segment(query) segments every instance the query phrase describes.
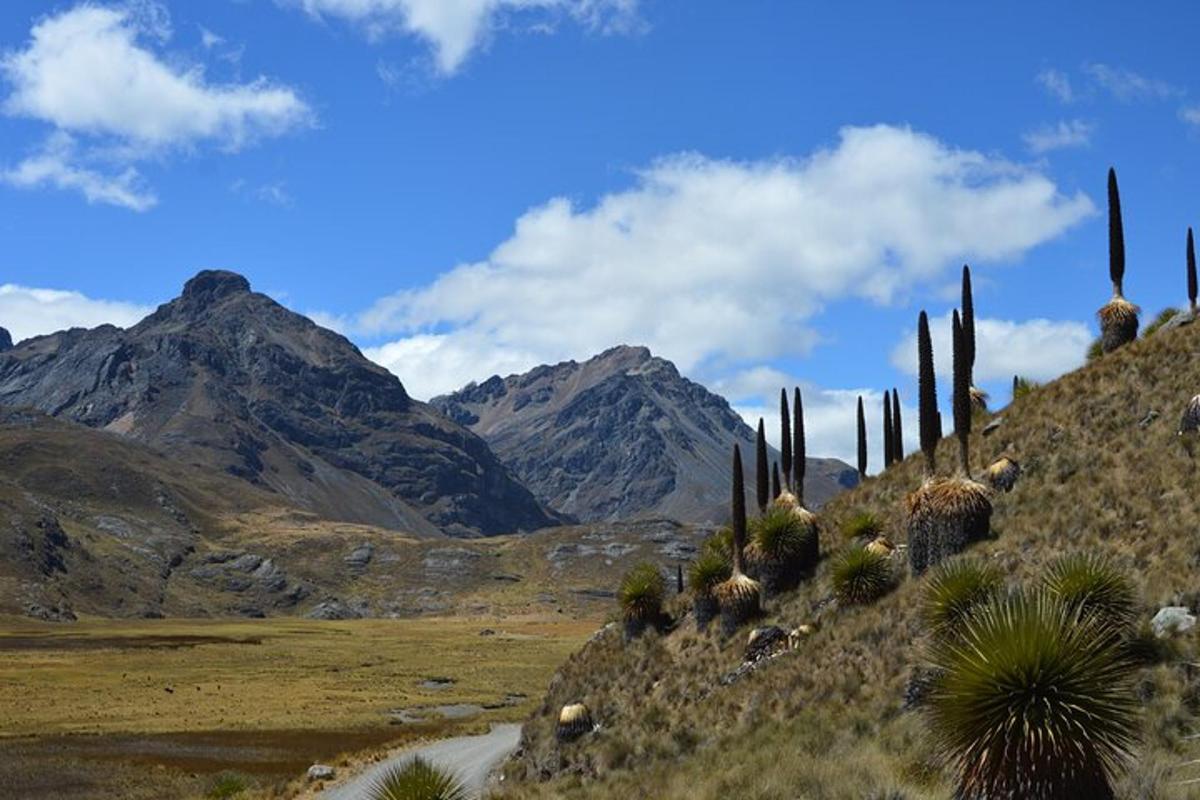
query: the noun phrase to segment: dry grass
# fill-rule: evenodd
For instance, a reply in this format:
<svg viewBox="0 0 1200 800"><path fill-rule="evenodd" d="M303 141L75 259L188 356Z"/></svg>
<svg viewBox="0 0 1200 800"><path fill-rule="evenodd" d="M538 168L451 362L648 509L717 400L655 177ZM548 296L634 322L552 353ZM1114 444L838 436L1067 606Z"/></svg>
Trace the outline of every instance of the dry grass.
<svg viewBox="0 0 1200 800"><path fill-rule="evenodd" d="M744 634L722 644L717 637L697 635L687 623L670 636L649 638L625 648L611 632L570 659L527 724L524 756L510 765L507 797L863 798L888 788L906 798L949 797L951 787L930 755L920 717L902 710L905 685L926 634L918 617L924 580L910 578L876 605L824 614L823 625L797 651L776 659L729 686L719 681L741 661ZM993 538L972 545L969 551L999 569L1009 583L1034 583L1063 552L1096 552L1129 572L1139 599L1138 620L1141 625L1163 604L1200 605L1200 494L1193 490L1199 473L1176 436L1176 411L1200 388L1200 329L1190 326L1139 340L1025 396L1003 410L1004 425L986 440L977 434L970 446L987 464L1006 453L1020 461L1023 475L1011 492L994 497ZM1176 656L1143 671L1138 683L1144 737L1134 762L1117 783L1118 797L1143 799L1200 796L1200 786L1179 783L1200 776L1200 767L1182 765L1199 756L1200 711L1200 673L1194 632L1178 642ZM904 530L904 498L922 482L920 453L822 508L823 529L835 531L864 509L879 516L887 530ZM765 621L789 628L814 619L826 598L828 560L813 579L767 606ZM552 740L560 704L578 700L588 704L603 730L559 749ZM953 458L955 441L941 442L945 464Z"/></svg>
<svg viewBox="0 0 1200 800"><path fill-rule="evenodd" d="M559 618L370 620L333 622L294 620L226 621L86 621L63 627L6 619L0 629L0 702L5 724L0 741L0 772L45 782L67 762L104 766L83 776L67 771L71 779L103 781L76 796L60 786L32 784L21 797L89 797L107 791L126 798L159 783L197 790L217 772L232 768L252 774L267 785L284 784L316 759L430 736L453 735L488 722L517 720L529 712L556 666L594 630L596 621ZM469 719L448 721L431 714L427 723L392 725L394 710L453 704L496 706ZM232 759L241 750L261 756L243 763ZM442 687L423 683L434 678L454 681ZM118 788L102 782L119 778Z"/></svg>

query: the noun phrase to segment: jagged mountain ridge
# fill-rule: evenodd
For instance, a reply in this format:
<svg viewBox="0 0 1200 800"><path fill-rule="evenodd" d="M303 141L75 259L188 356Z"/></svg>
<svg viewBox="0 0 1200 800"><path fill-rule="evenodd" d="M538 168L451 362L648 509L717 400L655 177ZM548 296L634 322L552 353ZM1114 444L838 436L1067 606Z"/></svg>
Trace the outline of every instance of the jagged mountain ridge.
<svg viewBox="0 0 1200 800"><path fill-rule="evenodd" d="M431 400L431 404L484 438L499 457L548 506L585 522L657 516L691 522L721 522L727 516L729 455L735 441L752 460L755 434L722 397L681 376L672 362L655 356L645 347L618 346L582 363L571 361L541 366L521 375L499 376ZM835 459L808 459L805 498L814 507L857 482L855 470Z"/></svg>
<svg viewBox="0 0 1200 800"><path fill-rule="evenodd" d="M0 354L0 405L31 407L65 419L121 434L190 464L219 469L282 495L291 504L330 519L366 523L425 535L440 531L457 536L477 536L536 529L557 522L503 466L482 439L409 396L397 378L365 358L351 342L252 290L245 277L226 271L203 271L186 283L182 294L128 330L106 325L92 330L74 329L24 341Z"/></svg>

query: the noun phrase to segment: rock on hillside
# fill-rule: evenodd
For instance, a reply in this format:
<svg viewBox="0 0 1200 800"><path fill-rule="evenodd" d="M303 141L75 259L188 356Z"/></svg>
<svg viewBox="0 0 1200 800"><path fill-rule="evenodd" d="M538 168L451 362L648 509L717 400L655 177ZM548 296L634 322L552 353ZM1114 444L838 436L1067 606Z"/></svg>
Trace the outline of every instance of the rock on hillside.
<svg viewBox="0 0 1200 800"><path fill-rule="evenodd" d="M457 536L474 536L535 529L556 521L496 458L483 440L407 394L399 380L364 357L347 339L251 290L246 278L229 272L203 271L187 283L182 294L127 331L106 325L92 330L76 329L30 339L0 353L0 404L33 407L55 416L127 436L189 463L216 468L283 495L288 502L331 519L361 522L420 533L438 530Z"/></svg>
<svg viewBox="0 0 1200 800"><path fill-rule="evenodd" d="M548 506L587 522L657 516L692 522L721 522L727 513L729 456L735 441L753 456L754 433L724 399L682 376L671 362L654 356L644 347L617 346L583 363L570 361L502 379L498 376L430 402L483 437L507 466ZM808 459L805 500L816 506L857 482L855 470L835 459Z"/></svg>

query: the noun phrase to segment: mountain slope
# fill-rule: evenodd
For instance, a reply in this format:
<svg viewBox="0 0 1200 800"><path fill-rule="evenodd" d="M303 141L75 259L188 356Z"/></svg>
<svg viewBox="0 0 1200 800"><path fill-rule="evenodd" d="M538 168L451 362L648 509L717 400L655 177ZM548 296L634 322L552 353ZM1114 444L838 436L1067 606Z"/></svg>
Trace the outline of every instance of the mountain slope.
<svg viewBox="0 0 1200 800"><path fill-rule="evenodd" d="M905 710L906 682L921 657L925 632L918 616L925 579L906 576L896 590L868 608L829 608L829 559L846 545L837 532L857 511L880 515L893 541L905 542L903 498L922 482L920 453L830 502L821 513L825 559L814 578L769 604L764 622L789 629L820 619L820 629L793 651L738 676L747 631L726 642L696 633L689 617L671 634L624 644L617 628L600 635L564 666L551 685L543 707L526 723L520 757L509 765L504 796L527 798L619 798L639 796L684 800L736 797L758 800L795 797L940 799L953 795L952 775L935 759L921 714ZM1111 556L1131 577L1140 597L1139 622L1144 625L1161 605L1177 604L1200 610L1195 574L1200 558L1200 495L1194 489L1200 470L1175 434L1180 412L1200 387L1200 328L1193 326L1156 333L1033 392L994 415L1003 421L989 437L972 436L976 470L1004 452L1019 460L1025 472L1012 492L994 497L993 539L974 545L970 552L997 565L1012 585L1036 581L1049 561L1065 553L1087 551ZM1116 788L1119 798L1192 797L1181 783L1197 775L1185 762L1200 756L1191 734L1200 728L1195 630L1163 649L1162 661L1141 671L1135 702L1144 714L1142 742ZM574 745L554 742L554 721L562 703L586 702L600 728ZM955 464L955 442L943 440L938 463Z"/></svg>
<svg viewBox="0 0 1200 800"><path fill-rule="evenodd" d="M721 522L727 517L729 452L735 442L751 455L754 449L754 433L720 396L681 376L674 365L642 347L619 346L582 363L570 361L502 379L498 376L453 394L433 399L431 403L484 438L505 464L548 506L582 520L610 520L655 516L694 522ZM805 500L816 507L857 481L854 470L836 459L808 459Z"/></svg>
<svg viewBox="0 0 1200 800"><path fill-rule="evenodd" d="M149 444L184 462L222 470L283 496L287 502L327 517L423 533L437 529L460 537L536 529L555 521L495 457L483 440L408 395L398 379L363 357L349 341L253 291L243 276L208 270L189 280L181 295L127 331L107 325L93 330L76 329L25 341L0 354L0 404L26 406Z"/></svg>

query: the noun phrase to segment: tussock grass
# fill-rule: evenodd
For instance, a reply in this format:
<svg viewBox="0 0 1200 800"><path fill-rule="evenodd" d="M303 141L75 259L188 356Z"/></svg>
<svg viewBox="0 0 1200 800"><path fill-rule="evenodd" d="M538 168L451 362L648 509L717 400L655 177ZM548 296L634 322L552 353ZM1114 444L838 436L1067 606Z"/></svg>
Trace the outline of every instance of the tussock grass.
<svg viewBox="0 0 1200 800"><path fill-rule="evenodd" d="M1087 615L1095 615L1122 630L1129 628L1135 619L1137 609L1134 590L1125 573L1106 556L1093 553L1080 553L1059 557L1048 566L1044 583L1047 590L1071 608Z"/></svg>
<svg viewBox="0 0 1200 800"><path fill-rule="evenodd" d="M1000 570L993 565L974 558L956 558L942 563L932 570L926 581L921 610L921 615L925 625L937 635L951 634L957 631L972 610L997 596L1004 587L1004 579Z"/></svg>
<svg viewBox="0 0 1200 800"><path fill-rule="evenodd" d="M390 768L368 790L368 800L468 800L469 794L462 782L453 774L417 756L404 765Z"/></svg>
<svg viewBox="0 0 1200 800"><path fill-rule="evenodd" d="M851 547L835 559L831 569L831 589L838 601L844 605L868 605L878 600L894 587L896 578L890 558L867 548Z"/></svg>

